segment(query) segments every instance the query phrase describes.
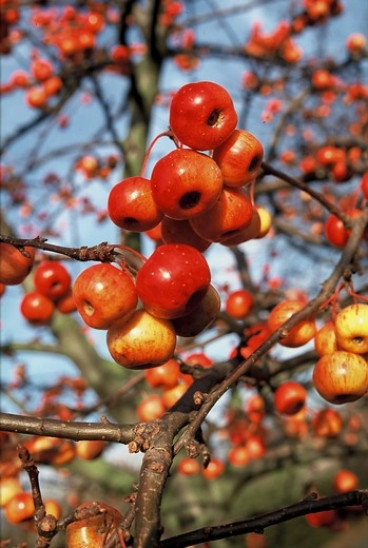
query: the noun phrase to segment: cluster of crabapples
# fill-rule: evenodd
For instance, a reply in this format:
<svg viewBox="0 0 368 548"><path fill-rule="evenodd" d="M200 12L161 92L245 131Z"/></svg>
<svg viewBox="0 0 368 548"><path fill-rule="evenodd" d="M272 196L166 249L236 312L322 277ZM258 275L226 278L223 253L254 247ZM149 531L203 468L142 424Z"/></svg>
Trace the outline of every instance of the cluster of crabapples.
<svg viewBox="0 0 368 548"><path fill-rule="evenodd" d="M71 289L72 280L70 274L64 265L57 261L42 260L34 270L33 283L34 289L25 293L20 304L20 310L25 319L32 325L37 326L47 325L51 320L56 309L59 313L67 314L76 310ZM28 275L33 268L36 248L27 245L22 252L8 243L1 243L0 248L1 252L0 267L0 283L5 285L16 285L21 283Z"/></svg>
<svg viewBox="0 0 368 548"><path fill-rule="evenodd" d="M343 308L337 313L335 319L329 321L318 330L313 316L301 321L290 330L286 336L280 339L280 344L292 348L301 346L313 340L316 351L320 357L313 369L313 384L319 394L327 401L333 404L342 404L358 400L368 392L368 365L367 361L368 347L368 303L354 303ZM268 317L268 327L272 332L279 328L294 314L301 310L306 305L302 300L286 300L281 302L273 308ZM305 389L299 390L300 400L300 406L304 405L307 394ZM292 413L299 411L297 405L293 408L291 404Z"/></svg>
<svg viewBox="0 0 368 548"><path fill-rule="evenodd" d="M170 105L170 134L177 147L154 164L150 180L140 175L127 178L113 186L108 198L108 212L111 219L119 228L135 232L146 232L159 229L160 243L150 257L144 260L135 278L127 268L102 263L86 269L77 278L72 288L77 308L86 324L95 329L107 329L107 345L112 356L117 363L129 368L144 368L162 364L172 356L176 345L176 336L190 337L198 334L215 319L220 309L220 298L211 282L211 273L203 253L214 241L231 246L266 234L272 222L267 211L254 205L249 189L256 180L263 156L262 144L251 133L236 128L237 116L231 96L222 86L212 82L198 82L185 85L176 92ZM115 298L111 303L106 296L113 294Z"/></svg>
<svg viewBox="0 0 368 548"><path fill-rule="evenodd" d="M368 392L368 303L358 302L344 307L319 329L313 315L300 321L278 340L281 345L290 348L298 348L312 341L319 358L313 370L313 384L320 395L329 403L340 404L358 400ZM285 299L272 308L266 321L259 322L244 330L246 345L240 348L241 357L248 358L274 332L282 327L285 322L304 308L307 300L302 296L295 299ZM275 391L274 408L281 414L292 415L298 412L305 404L308 392L302 385L293 381L289 381L280 385ZM254 298L249 291L242 289L230 293L225 302L225 310L233 319L241 319L248 315L254 304ZM238 349L234 349L229 357L233 357Z"/></svg>
<svg viewBox="0 0 368 548"><path fill-rule="evenodd" d="M269 229L271 220L264 208L254 206L249 188L253 185L259 172L263 156L263 147L257 138L248 131L236 128L237 116L232 99L226 89L215 83L206 81L186 84L175 93L171 101L169 117L170 134L176 145L175 149L162 157L154 164L150 179L140 176L127 177L113 187L108 198L108 212L111 219L117 226L129 231L144 232L156 230L164 243L186 243L203 252L215 241L227 246L239 244L250 239L263 236Z"/></svg>

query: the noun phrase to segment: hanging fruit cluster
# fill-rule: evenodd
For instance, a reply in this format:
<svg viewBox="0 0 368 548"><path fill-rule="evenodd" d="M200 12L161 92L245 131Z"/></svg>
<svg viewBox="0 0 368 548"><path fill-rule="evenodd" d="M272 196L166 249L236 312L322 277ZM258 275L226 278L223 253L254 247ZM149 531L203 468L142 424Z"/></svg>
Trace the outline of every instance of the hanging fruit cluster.
<svg viewBox="0 0 368 548"><path fill-rule="evenodd" d="M211 271L202 253L214 242L235 245L252 238L263 236L270 228L270 217L264 209L253 206L252 188L260 169L263 153L262 145L251 133L236 128L237 116L232 99L224 87L212 82L198 82L183 86L173 97L170 109L170 135L178 148L158 160L153 169L150 179L140 176L130 177L116 184L111 191L108 200L108 210L111 220L119 227L129 231L146 232L160 225L162 241L149 258L140 257L141 265L135 277L124 263L115 265L103 263L86 268L75 280L73 294L77 308L85 323L92 328L107 330L107 346L114 360L122 366L134 369L153 367L164 363L172 357L176 346L176 336L192 337L197 335L212 323L218 314L221 304L219 295L211 284Z"/></svg>
<svg viewBox="0 0 368 548"><path fill-rule="evenodd" d="M112 188L108 200L108 212L111 219L118 227L135 232L145 232L160 226L161 239L165 243L186 243L203 252L215 241L227 246L237 245L250 239L264 236L270 228L271 218L263 208L253 205L252 189L260 169L263 156L263 147L257 138L248 131L236 128L237 116L232 99L227 90L217 83L204 81L183 85L172 98L169 115L170 135L178 147L159 159L154 166L150 179L140 176L130 177L121 181Z"/></svg>

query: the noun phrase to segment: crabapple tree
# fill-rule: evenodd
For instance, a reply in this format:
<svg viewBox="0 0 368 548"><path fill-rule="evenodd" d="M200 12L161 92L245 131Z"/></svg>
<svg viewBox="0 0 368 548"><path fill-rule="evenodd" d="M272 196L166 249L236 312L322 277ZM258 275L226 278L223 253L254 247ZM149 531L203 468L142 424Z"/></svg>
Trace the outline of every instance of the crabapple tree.
<svg viewBox="0 0 368 548"><path fill-rule="evenodd" d="M2 342L0 449L2 546L132 547L139 548L201 546L282 547L321 545L336 535L342 547L367 534L367 513L368 335L368 81L367 8L358 0L235 1L201 0L92 0L77 2L1 0L0 48L2 67L1 97L2 127L0 270Z"/></svg>

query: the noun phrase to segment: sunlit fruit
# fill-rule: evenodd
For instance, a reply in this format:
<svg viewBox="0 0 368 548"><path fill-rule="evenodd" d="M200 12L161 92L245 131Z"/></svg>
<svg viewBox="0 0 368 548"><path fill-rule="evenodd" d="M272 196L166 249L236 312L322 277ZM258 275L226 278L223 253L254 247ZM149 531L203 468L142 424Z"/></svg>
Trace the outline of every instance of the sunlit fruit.
<svg viewBox="0 0 368 548"><path fill-rule="evenodd" d="M172 358L176 344L176 336L175 331L170 321L153 316L145 310L139 309L125 316L113 324L107 332L107 344L109 351L115 362L129 369L145 369L156 365L160 365Z"/></svg>
<svg viewBox="0 0 368 548"><path fill-rule="evenodd" d="M78 519L67 526L66 531L66 548L80 548L84 547L103 548L112 539L116 538L118 534L118 526L124 517L114 508L102 502L87 502L79 506L76 511L77 516L81 515L82 519ZM90 508L89 516L83 519L83 512L87 512ZM95 509L95 515L93 512Z"/></svg>
<svg viewBox="0 0 368 548"><path fill-rule="evenodd" d="M159 318L170 319L186 315L196 308L206 294L210 285L211 273L206 260L198 250L185 244L165 244L158 247L150 256L139 270L136 279L136 285L138 296L146 310Z"/></svg>
<svg viewBox="0 0 368 548"><path fill-rule="evenodd" d="M245 444L251 459L260 459L265 455L266 451L266 446L264 441L261 436L256 434L251 434L247 439Z"/></svg>
<svg viewBox="0 0 368 548"><path fill-rule="evenodd" d="M237 116L231 96L225 88L215 82L201 81L188 83L180 88L173 96L170 107L169 120L170 127L177 139L184 144L197 150L208 150L216 148L230 136L237 123Z"/></svg>
<svg viewBox="0 0 368 548"><path fill-rule="evenodd" d="M298 382L290 380L291 381L286 381L277 387L274 394L274 404L275 408L279 413L287 415L293 415L299 412L304 407L307 396L307 390Z"/></svg>
<svg viewBox="0 0 368 548"><path fill-rule="evenodd" d="M327 401L334 404L340 404L355 401L363 396L368 390L368 362L361 356L351 352L341 351L337 351L321 357L316 364L313 371L313 383L318 393Z"/></svg>
<svg viewBox="0 0 368 548"><path fill-rule="evenodd" d="M145 178L136 176L127 178L121 181L114 186L110 192L108 199L108 212L112 222L121 228L131 231L140 232L152 229L161 221L163 214L159 209L152 195L151 181Z"/></svg>
<svg viewBox="0 0 368 548"><path fill-rule="evenodd" d="M154 420L159 418L163 415L166 410L166 408L163 402L161 395L157 394L150 394L140 401L136 409L137 416L140 421L145 422Z"/></svg>
<svg viewBox="0 0 368 548"><path fill-rule="evenodd" d="M48 261L44 260L38 265L34 272L34 284L36 291L43 294L53 300L56 300L65 295L71 287L71 277L64 265L57 261Z"/></svg>
<svg viewBox="0 0 368 548"><path fill-rule="evenodd" d="M331 321L324 324L316 333L314 340L315 349L319 356L321 356L335 352L338 348L336 337L335 324Z"/></svg>
<svg viewBox="0 0 368 548"><path fill-rule="evenodd" d="M52 319L55 309L54 302L49 298L43 294L36 291L30 291L23 296L20 305L20 311L24 318L31 324L35 326L41 326L49 324Z"/></svg>
<svg viewBox="0 0 368 548"><path fill-rule="evenodd" d="M116 321L136 308L138 298L133 277L128 270L124 270L109 263L99 263L88 267L81 272L75 280L72 289L76 307L84 322L89 326L96 329L107 329Z"/></svg>
<svg viewBox="0 0 368 548"><path fill-rule="evenodd" d="M238 319L242 319L246 317L252 308L254 304L254 299L253 294L249 291L245 289L241 289L230 292L227 297L225 303L225 311L233 318Z"/></svg>
<svg viewBox="0 0 368 548"><path fill-rule="evenodd" d="M35 509L33 498L31 492L20 491L11 498L7 503L4 508L4 514L7 521L12 524L17 524L29 519L33 517Z"/></svg>
<svg viewBox="0 0 368 548"><path fill-rule="evenodd" d="M189 221L194 231L203 238L215 242L226 243L228 239L235 239L251 222L253 214L253 207L252 202L248 194L245 190L228 188L224 187L215 204L209 209Z"/></svg>
<svg viewBox="0 0 368 548"><path fill-rule="evenodd" d="M288 347L298 347L303 345L310 341L315 336L316 330L315 322L313 318L308 317L298 322L295 326L290 329L286 335L281 337L279 341L281 345ZM281 302L274 307L271 311L268 318L268 325L272 333L273 332L280 328L284 323L296 313L304 308L305 304L302 300L287 300Z"/></svg>
<svg viewBox="0 0 368 548"><path fill-rule="evenodd" d="M154 166L151 176L151 185L153 197L158 207L166 216L179 220L192 218L205 212L213 206L219 198L223 184L221 171L213 159L206 155L190 149L177 149L160 158Z"/></svg>
<svg viewBox="0 0 368 548"><path fill-rule="evenodd" d="M0 245L0 282L6 285L16 285L21 283L27 276L31 270L34 262L35 253L36 249L32 247L28 246L21 250L9 244L1 242Z"/></svg>
<svg viewBox="0 0 368 548"><path fill-rule="evenodd" d="M345 307L337 313L335 324L336 337L338 345L341 349L359 354L364 354L368 353L368 304L360 303L356 303Z"/></svg>
<svg viewBox="0 0 368 548"><path fill-rule="evenodd" d="M235 129L227 140L214 150L213 157L216 162L219 166L223 175L224 184L231 187L238 187L246 185L255 180L259 171L263 157L263 147L259 140L251 133L245 130Z"/></svg>
<svg viewBox="0 0 368 548"><path fill-rule="evenodd" d="M227 457L230 464L236 467L241 467L247 465L251 458L248 450L245 445L238 445L231 448L229 452Z"/></svg>
<svg viewBox="0 0 368 548"><path fill-rule="evenodd" d="M75 444L70 440L49 436L44 436L40 435L29 439L24 442L25 446L30 453L35 462L41 464L49 464L59 466L64 465L70 462L75 458L76 452Z"/></svg>

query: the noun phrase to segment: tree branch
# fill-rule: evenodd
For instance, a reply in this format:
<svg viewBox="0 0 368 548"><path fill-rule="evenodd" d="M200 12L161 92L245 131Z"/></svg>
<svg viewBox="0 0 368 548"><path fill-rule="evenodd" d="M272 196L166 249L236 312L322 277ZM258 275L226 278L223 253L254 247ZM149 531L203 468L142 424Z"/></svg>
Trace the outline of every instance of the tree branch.
<svg viewBox="0 0 368 548"><path fill-rule="evenodd" d="M262 534L265 528L311 513L316 513L332 509L337 509L352 506L362 506L362 510L367 511L368 503L368 490L357 490L345 493L318 499L316 494L310 496L304 500L281 509L258 516L250 519L214 527L206 527L163 540L160 545L160 548L182 548L203 542L207 542L235 536L252 532L256 532Z"/></svg>

